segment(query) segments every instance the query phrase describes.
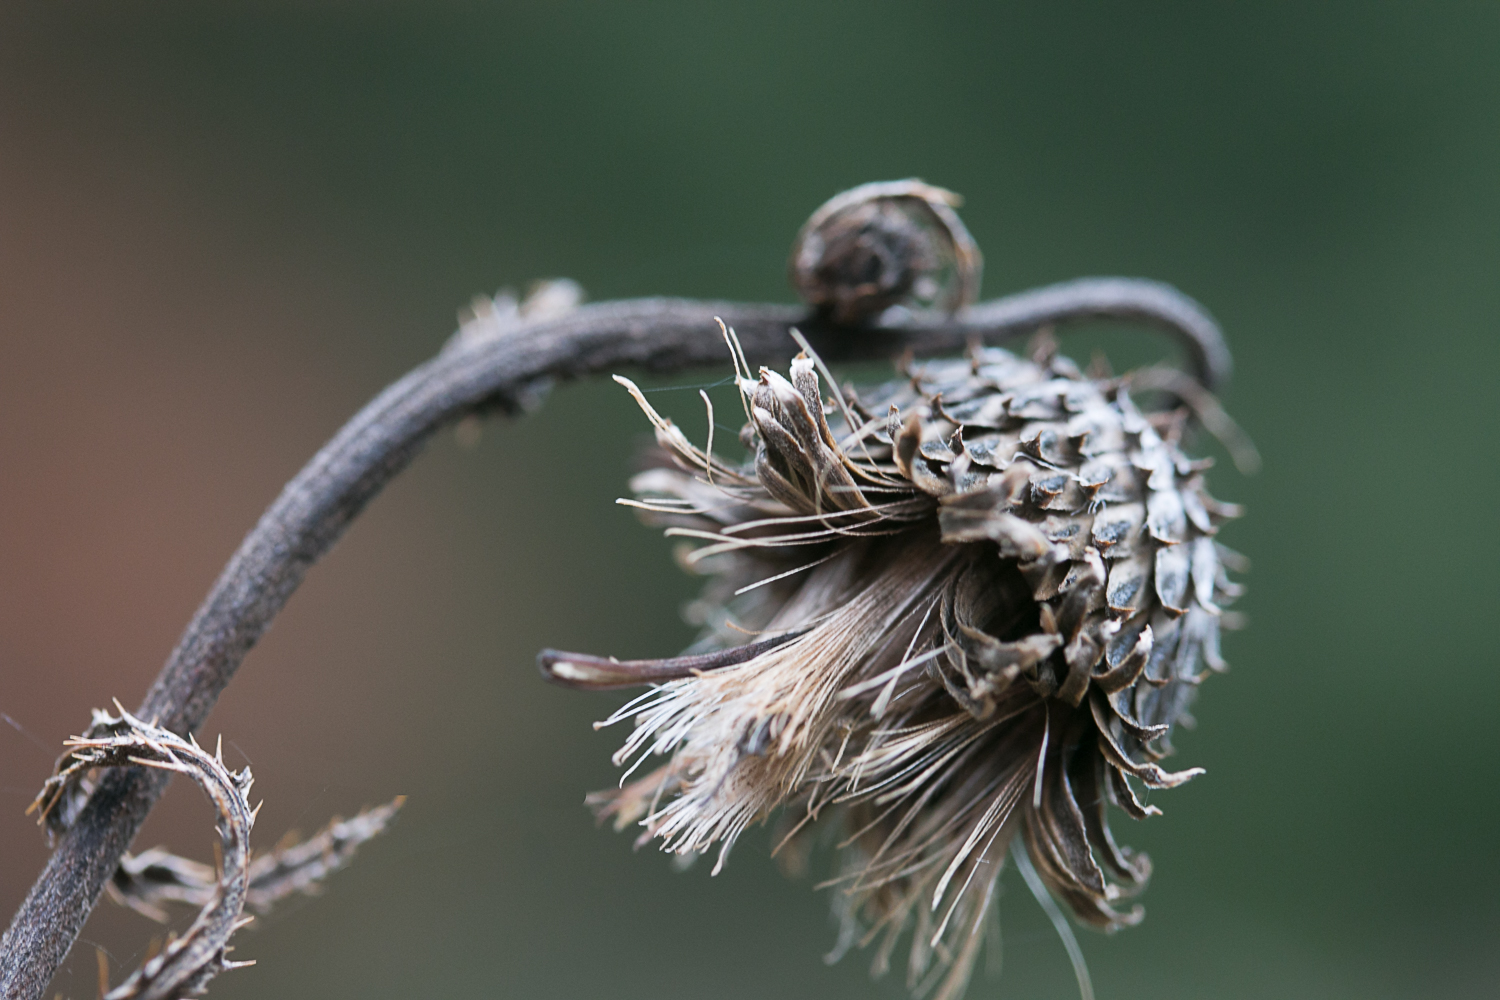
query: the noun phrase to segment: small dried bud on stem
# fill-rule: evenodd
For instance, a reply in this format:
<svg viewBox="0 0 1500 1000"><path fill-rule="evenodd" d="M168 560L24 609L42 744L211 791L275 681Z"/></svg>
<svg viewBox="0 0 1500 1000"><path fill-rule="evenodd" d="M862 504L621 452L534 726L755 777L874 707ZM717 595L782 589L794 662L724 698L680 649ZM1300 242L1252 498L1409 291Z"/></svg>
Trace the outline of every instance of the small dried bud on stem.
<svg viewBox="0 0 1500 1000"><path fill-rule="evenodd" d="M794 243L789 267L792 283L806 302L830 313L836 322L853 324L869 320L897 304L936 308L949 315L977 300L983 260L978 248L953 209L962 200L954 193L914 180L870 183L837 195L817 210L803 227Z"/></svg>

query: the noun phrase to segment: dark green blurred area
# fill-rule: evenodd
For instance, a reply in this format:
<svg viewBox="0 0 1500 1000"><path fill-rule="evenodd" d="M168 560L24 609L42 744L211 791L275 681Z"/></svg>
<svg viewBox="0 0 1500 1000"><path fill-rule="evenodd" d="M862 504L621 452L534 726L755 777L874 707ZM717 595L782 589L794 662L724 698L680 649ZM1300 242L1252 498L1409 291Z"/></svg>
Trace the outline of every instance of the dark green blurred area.
<svg viewBox="0 0 1500 1000"><path fill-rule="evenodd" d="M0 16L0 235L11 261L44 251L20 242L58 204L111 205L143 227L142 260L58 236L48 258L114 261L140 298L120 306L160 340L130 350L215 359L226 392L248 398L233 432L280 449L242 490L138 658L97 664L103 680L80 688L42 671L20 596L6 612L0 706L54 742L112 694L136 701L222 561L284 479L363 400L436 349L472 293L565 274L597 299L648 294L786 300L785 254L797 226L824 198L861 181L917 175L965 194L964 218L986 253L987 296L1091 273L1170 280L1223 322L1239 367L1224 400L1266 457L1262 474L1244 479L1222 460L1210 483L1249 512L1224 538L1252 558L1245 630L1225 640L1232 671L1206 685L1177 760L1209 774L1155 800L1166 816L1119 830L1157 865L1142 927L1082 940L1100 997L1490 997L1500 993L1500 741L1492 614L1497 443L1492 384L1500 370L1500 11L1484 5L1266 4L1238 11L1204 5L778 4L315 4L264 6L11 4ZM537 415L491 429L468 451L443 438L358 524L248 663L213 719L256 763L263 839L404 791L407 815L319 900L293 906L238 942L260 965L216 981L211 996L903 997L899 976L871 985L859 954L826 968L828 895L777 874L763 833L741 845L725 875L673 874L667 860L591 823L581 795L615 780L607 757L625 734L588 729L620 700L545 687L530 664L541 645L632 655L668 654L691 638L676 612L696 586L672 566L668 544L617 506L646 425L622 391L606 383L561 387ZM1062 949L1012 871L1003 881L1004 972L969 996L1068 997L1075 991ZM147 323L199 271L216 273L233 331ZM8 819L0 846L8 913L41 865L40 837ZM0 747L6 812L19 813L47 760L13 734ZM1124 368L1162 350L1150 335L1090 329L1063 339L1080 360L1099 347ZM85 934L131 966L154 930L137 918L103 915ZM182 850L207 851L206 810L180 788L182 824L156 832ZM93 996L93 948L78 946L58 989ZM310 299L323 302L326 331L275 324ZM659 408L698 426L695 392L654 396ZM37 331L11 317L0 330L7 353ZM124 451L115 477L152 490ZM108 324L71 334L82 347L111 339ZM275 415L292 396L312 403L295 422Z"/></svg>

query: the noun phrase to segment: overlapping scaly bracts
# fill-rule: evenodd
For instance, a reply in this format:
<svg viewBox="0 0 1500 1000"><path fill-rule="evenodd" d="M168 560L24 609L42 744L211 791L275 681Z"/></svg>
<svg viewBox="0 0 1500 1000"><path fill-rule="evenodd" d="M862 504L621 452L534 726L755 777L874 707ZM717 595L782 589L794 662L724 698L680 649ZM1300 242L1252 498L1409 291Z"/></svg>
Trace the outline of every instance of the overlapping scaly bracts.
<svg viewBox="0 0 1500 1000"><path fill-rule="evenodd" d="M842 823L836 890L845 946L876 944L875 970L884 971L903 932L912 931L906 964L911 987L951 999L965 988L1007 849L1018 836L1047 889L1084 923L1110 930L1140 920L1141 907L1121 905L1147 880L1148 858L1115 844L1108 823L1111 804L1138 819L1157 812L1132 787L1171 788L1201 772L1164 770L1169 736L1207 668L1219 668L1220 609L1234 593L1214 533L1236 511L1206 495L1199 463L1178 450L1183 411L1140 412L1122 379L1089 379L1064 357L1044 353L1029 361L1003 350L975 348L966 359L910 365L906 381L825 400L817 359L804 353L791 362L789 377L736 362L752 461L733 465L694 445L626 380L673 462L637 476L633 503L673 535L694 542L684 561L710 580L694 611L706 633L683 658L631 663L548 651L541 662L553 679L580 686L654 685L608 721L636 720L616 763L666 762L589 800L598 812L677 853L718 852L718 866L743 830L780 812L782 850L795 853L824 819Z"/></svg>

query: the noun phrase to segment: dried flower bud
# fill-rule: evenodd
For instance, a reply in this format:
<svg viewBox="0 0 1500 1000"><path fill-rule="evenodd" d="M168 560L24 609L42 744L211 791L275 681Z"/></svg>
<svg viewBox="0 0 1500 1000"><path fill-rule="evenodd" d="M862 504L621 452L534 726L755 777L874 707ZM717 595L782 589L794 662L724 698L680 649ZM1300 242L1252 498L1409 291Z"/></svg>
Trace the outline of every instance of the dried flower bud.
<svg viewBox="0 0 1500 1000"><path fill-rule="evenodd" d="M794 244L789 265L791 282L806 302L829 313L836 322L852 324L874 318L892 306L902 304L938 308L950 314L976 300L983 263L979 250L953 209L962 200L955 194L914 179L866 184L837 195L819 208L802 228Z"/></svg>
<svg viewBox="0 0 1500 1000"><path fill-rule="evenodd" d="M921 364L905 380L825 401L816 356L798 355L787 376L736 364L754 457L734 465L693 444L627 381L670 461L635 478L633 503L670 534L698 543L686 561L711 581L697 609L707 627L700 641L679 660L623 662L545 650L539 662L549 678L577 687L652 686L607 720L636 722L615 763L666 760L644 776L588 798L595 811L680 855L719 850L716 871L747 826L781 816L780 849L799 856L818 823L841 824L836 911L844 922L843 947L877 943L874 972L884 971L903 932L912 932L906 962L911 988L947 1000L964 990L1008 847L1023 849L1042 885L1081 922L1109 930L1141 920L1140 906L1120 907L1149 877L1148 858L1116 845L1109 828L1110 803L1137 819L1158 813L1133 787L1172 788L1201 772L1164 770L1171 732L1208 667L1219 670L1220 609L1236 594L1214 535L1235 510L1206 494L1201 471L1175 441L1183 413L1138 410L1123 380L1091 380L1055 352L1028 361L1003 350L975 348L967 359Z"/></svg>

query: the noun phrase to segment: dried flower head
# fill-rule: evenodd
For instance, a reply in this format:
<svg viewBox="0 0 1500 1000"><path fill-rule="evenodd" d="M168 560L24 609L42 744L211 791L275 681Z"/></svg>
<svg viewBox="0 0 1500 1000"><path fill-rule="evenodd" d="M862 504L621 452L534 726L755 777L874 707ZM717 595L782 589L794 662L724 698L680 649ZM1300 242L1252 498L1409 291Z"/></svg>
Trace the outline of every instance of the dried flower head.
<svg viewBox="0 0 1500 1000"><path fill-rule="evenodd" d="M1159 764L1207 665L1218 670L1221 608L1235 594L1215 532L1236 511L1205 493L1202 471L1178 446L1186 415L1172 395L1160 409L1139 409L1124 378L1090 378L1048 349L1028 360L1001 349L975 347L967 358L911 365L906 380L825 399L826 370L809 349L792 360L788 376L735 359L751 459L733 464L694 444L622 378L653 425L666 462L634 478L632 504L692 546L682 561L710 580L694 611L704 636L680 659L632 662L546 651L539 661L550 678L578 687L652 686L607 721L636 720L616 763L666 762L589 800L596 812L681 855L718 850L717 870L747 826L781 816L780 852L800 852L821 820L843 824L835 886L845 946L876 944L874 971L884 972L903 931L912 931L906 962L911 987L954 998L966 984L1007 849L1017 838L1047 889L1083 923L1109 930L1140 921L1142 909L1127 902L1150 875L1148 858L1116 844L1108 825L1111 804L1137 819L1160 812L1135 790L1173 788L1201 771L1168 771Z"/></svg>

